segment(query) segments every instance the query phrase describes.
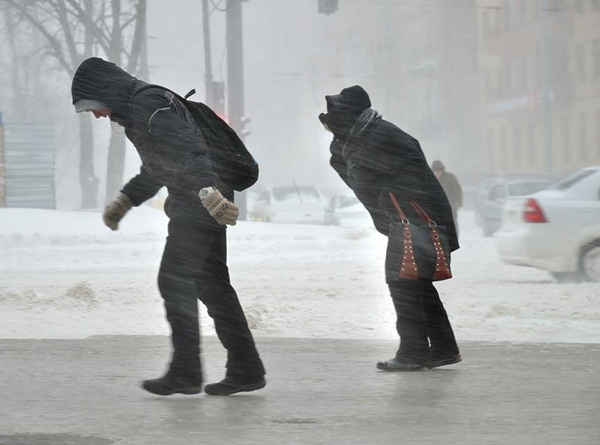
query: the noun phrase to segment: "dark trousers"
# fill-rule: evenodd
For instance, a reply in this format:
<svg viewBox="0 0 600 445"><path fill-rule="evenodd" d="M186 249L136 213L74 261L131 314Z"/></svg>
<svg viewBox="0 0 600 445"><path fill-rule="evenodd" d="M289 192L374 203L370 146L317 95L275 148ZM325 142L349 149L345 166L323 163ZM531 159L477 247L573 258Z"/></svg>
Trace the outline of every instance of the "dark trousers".
<svg viewBox="0 0 600 445"><path fill-rule="evenodd" d="M227 261L226 228L204 225L193 225L176 222L172 220L169 224L169 232L162 260L158 281L161 294L164 300L167 318L172 330L173 356L169 372L196 377L201 376L198 298L206 306L209 314L213 319L218 337L228 353L226 375L231 376L256 377L265 375L265 371L236 293L230 283Z"/></svg>
<svg viewBox="0 0 600 445"><path fill-rule="evenodd" d="M421 363L452 357L458 354L459 350L446 311L432 282L427 280L402 280L388 284L397 314L397 330L400 337L400 346L396 357L406 359Z"/></svg>

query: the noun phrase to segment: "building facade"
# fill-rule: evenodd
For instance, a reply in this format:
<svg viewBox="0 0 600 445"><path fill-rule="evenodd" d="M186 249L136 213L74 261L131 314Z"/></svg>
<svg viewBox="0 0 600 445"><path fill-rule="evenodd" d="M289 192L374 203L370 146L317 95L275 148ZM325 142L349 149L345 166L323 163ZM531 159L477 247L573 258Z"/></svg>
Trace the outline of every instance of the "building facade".
<svg viewBox="0 0 600 445"><path fill-rule="evenodd" d="M384 102L392 117L401 127L419 139L430 163L436 159L442 160L448 169L458 174L462 181L472 183L479 164L477 160L479 149L479 89L477 9L475 0L458 3L437 0L425 3L407 3L395 9L395 17L388 17L388 22L394 24L385 37L389 45L389 56L384 58L382 63L374 67L376 72L386 74L381 83L386 92Z"/></svg>
<svg viewBox="0 0 600 445"><path fill-rule="evenodd" d="M479 61L481 84L481 124L482 128L480 168L484 175L515 173L550 173L562 176L585 166L600 164L600 0L593 0L478 0Z"/></svg>

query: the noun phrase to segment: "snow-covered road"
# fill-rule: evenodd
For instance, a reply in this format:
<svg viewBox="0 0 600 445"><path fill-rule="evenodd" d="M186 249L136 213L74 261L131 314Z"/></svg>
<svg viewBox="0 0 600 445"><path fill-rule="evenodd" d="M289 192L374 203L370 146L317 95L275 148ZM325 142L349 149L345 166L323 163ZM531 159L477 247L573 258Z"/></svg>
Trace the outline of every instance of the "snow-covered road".
<svg viewBox="0 0 600 445"><path fill-rule="evenodd" d="M156 276L166 233L166 217L153 208L143 207L131 212L125 219L119 232L113 233L103 226L99 213L12 209L0 209L0 338L81 338L98 334L169 334L156 284ZM229 261L232 279L256 336L395 339L395 316L383 277L383 265L386 240L372 229L290 225L244 222L229 230ZM458 337L465 340L520 341L600 342L600 297L597 284L555 284L544 271L503 265L497 257L493 241L482 237L472 222L472 213L464 212L461 216L461 248L453 257L454 279L437 284ZM213 333L212 321L204 311L201 316L204 332Z"/></svg>

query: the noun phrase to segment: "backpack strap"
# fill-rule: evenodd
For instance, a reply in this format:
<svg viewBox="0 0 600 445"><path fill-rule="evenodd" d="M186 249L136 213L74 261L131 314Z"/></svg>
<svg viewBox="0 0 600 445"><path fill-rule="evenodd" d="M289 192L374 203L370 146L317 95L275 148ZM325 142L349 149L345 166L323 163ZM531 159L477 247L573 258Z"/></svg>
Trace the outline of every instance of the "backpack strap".
<svg viewBox="0 0 600 445"><path fill-rule="evenodd" d="M160 85L152 84L148 84L134 91L129 100L131 102L135 96L148 89L153 88L159 89L165 91L167 91L172 94L181 101L185 102L187 98L195 93L195 88L188 92L185 98L181 96L173 91L167 88Z"/></svg>

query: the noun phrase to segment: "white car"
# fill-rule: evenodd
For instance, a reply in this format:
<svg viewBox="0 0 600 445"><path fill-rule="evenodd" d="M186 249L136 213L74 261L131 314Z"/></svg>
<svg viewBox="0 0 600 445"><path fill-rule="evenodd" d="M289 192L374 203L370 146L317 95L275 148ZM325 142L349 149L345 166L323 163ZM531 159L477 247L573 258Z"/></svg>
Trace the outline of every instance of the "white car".
<svg viewBox="0 0 600 445"><path fill-rule="evenodd" d="M529 195L547 188L554 182L547 179L536 177L510 177L508 178L501 178L485 183L484 187L488 186L487 191L480 201L476 211L476 218L482 228L482 232L485 237L491 237L502 226L505 203L512 197Z"/></svg>
<svg viewBox="0 0 600 445"><path fill-rule="evenodd" d="M329 204L325 210L324 223L327 225L333 225L349 227L372 227L373 223L369 213L355 195L351 193L340 193L331 197Z"/></svg>
<svg viewBox="0 0 600 445"><path fill-rule="evenodd" d="M591 281L600 282L600 166L583 169L547 189L526 197L510 198L505 206L503 227L496 234L495 239L500 258L506 263L533 267L549 271L557 281Z"/></svg>
<svg viewBox="0 0 600 445"><path fill-rule="evenodd" d="M280 223L311 224L324 224L324 210L327 204L326 199L316 187L295 185L269 188L257 188L248 194L248 214L250 220Z"/></svg>

